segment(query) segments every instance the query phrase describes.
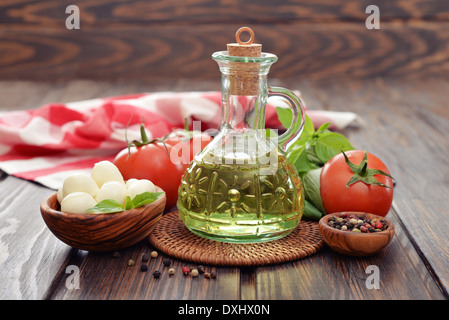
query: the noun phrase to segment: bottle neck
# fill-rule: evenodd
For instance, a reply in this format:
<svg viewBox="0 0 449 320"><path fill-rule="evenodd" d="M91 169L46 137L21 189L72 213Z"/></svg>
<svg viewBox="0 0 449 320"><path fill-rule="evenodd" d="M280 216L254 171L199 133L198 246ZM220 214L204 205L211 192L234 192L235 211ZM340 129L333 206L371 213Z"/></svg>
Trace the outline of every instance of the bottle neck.
<svg viewBox="0 0 449 320"><path fill-rule="evenodd" d="M222 72L222 98L221 102L222 112L221 128L225 130L231 130L241 132L252 130L265 129L265 112L268 94L267 75L255 73L244 78L242 78L237 75Z"/></svg>

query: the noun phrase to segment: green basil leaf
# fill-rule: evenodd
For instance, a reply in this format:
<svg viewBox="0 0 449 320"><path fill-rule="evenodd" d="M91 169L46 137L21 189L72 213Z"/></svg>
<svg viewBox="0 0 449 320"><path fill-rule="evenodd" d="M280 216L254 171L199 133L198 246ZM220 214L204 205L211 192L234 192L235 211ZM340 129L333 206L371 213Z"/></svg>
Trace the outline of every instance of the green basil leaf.
<svg viewBox="0 0 449 320"><path fill-rule="evenodd" d="M313 122L307 114L305 114L305 120L303 129L300 137L297 141L302 141L298 144L302 144L306 141L313 135L315 131ZM281 123L286 130L290 127L292 120L292 112L290 108L276 107L278 118Z"/></svg>
<svg viewBox="0 0 449 320"><path fill-rule="evenodd" d="M317 134L320 134L326 132L329 127L331 123L329 122L327 123L325 123L320 126L316 131Z"/></svg>
<svg viewBox="0 0 449 320"><path fill-rule="evenodd" d="M152 193L148 192L144 192L144 193L138 195L133 198L132 201L134 208L137 208L143 206L143 205L151 203L158 199L160 195L161 195L165 192L156 192Z"/></svg>
<svg viewBox="0 0 449 320"><path fill-rule="evenodd" d="M125 209L128 210L133 209L134 207L134 205L130 197L128 196L127 195L126 200Z"/></svg>
<svg viewBox="0 0 449 320"><path fill-rule="evenodd" d="M320 191L320 177L322 168L317 168L319 169L314 169L310 170L302 176L302 180L304 189L305 199L308 201L322 213L326 213L322 201Z"/></svg>
<svg viewBox="0 0 449 320"><path fill-rule="evenodd" d="M313 136L315 132L313 123L309 116L306 113L305 117L305 121L304 125L303 130L299 139L298 140L298 144L304 144Z"/></svg>
<svg viewBox="0 0 449 320"><path fill-rule="evenodd" d="M115 213L120 212L125 210L125 208L121 204L114 200L110 199L106 199L98 203L94 207L87 210L88 213Z"/></svg>
<svg viewBox="0 0 449 320"><path fill-rule="evenodd" d="M317 156L315 150L316 140L317 139L313 138L307 142L305 146L306 148L307 157L310 163L311 163L317 166L323 166L324 164L324 162Z"/></svg>
<svg viewBox="0 0 449 320"><path fill-rule="evenodd" d="M305 200L304 203L304 210L303 217L306 218L313 220L320 220L320 219L322 216L322 212L319 210L312 204L309 201Z"/></svg>
<svg viewBox="0 0 449 320"><path fill-rule="evenodd" d="M276 109L278 117L279 120L285 129L287 129L290 127L292 120L292 112L290 108L278 107L276 107Z"/></svg>
<svg viewBox="0 0 449 320"><path fill-rule="evenodd" d="M287 156L288 160L293 164L299 173L306 172L312 168L312 165L308 159L305 145L303 145L295 148L290 151Z"/></svg>
<svg viewBox="0 0 449 320"><path fill-rule="evenodd" d="M327 132L321 134L317 139L314 147L316 156L318 158L324 163L328 161L334 156L338 154L343 150L344 151L352 150L354 148L351 144L342 134L334 132L327 131Z"/></svg>

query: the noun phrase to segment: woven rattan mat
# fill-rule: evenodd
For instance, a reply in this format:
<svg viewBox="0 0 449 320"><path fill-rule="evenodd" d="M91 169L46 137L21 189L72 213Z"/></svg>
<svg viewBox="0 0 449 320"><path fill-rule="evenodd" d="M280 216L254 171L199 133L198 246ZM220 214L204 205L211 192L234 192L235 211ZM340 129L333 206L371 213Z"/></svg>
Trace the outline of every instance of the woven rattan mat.
<svg viewBox="0 0 449 320"><path fill-rule="evenodd" d="M300 259L312 255L318 251L324 246L324 242L320 234L317 222L308 221L302 220L299 225L292 233L285 237L277 240L267 242L246 244L238 244L219 242L204 238L197 235L188 230L178 216L178 211L174 211L163 216L149 236L149 240L152 246L161 252L173 257L186 261L201 264L220 266L259 266L283 263Z"/></svg>

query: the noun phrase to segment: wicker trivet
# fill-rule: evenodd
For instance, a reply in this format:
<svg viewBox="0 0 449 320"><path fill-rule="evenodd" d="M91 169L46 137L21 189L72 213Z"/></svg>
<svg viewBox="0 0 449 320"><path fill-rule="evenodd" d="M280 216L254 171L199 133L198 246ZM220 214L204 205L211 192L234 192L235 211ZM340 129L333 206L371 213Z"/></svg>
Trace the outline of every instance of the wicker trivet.
<svg viewBox="0 0 449 320"><path fill-rule="evenodd" d="M285 237L277 240L267 242L246 244L238 244L219 242L204 238L197 235L188 230L178 216L178 211L174 211L163 216L149 236L149 240L152 246L161 252L178 259L199 264L205 264L219 266L258 266L283 263L300 259L315 253L324 246L324 242L319 231L318 222L306 221L301 221L299 225L292 233Z"/></svg>

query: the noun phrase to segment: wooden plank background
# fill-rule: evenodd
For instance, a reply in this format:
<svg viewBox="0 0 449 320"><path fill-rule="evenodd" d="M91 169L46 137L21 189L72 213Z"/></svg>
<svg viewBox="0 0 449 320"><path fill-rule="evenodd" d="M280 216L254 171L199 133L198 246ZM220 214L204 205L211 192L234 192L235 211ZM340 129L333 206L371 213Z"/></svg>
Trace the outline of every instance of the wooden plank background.
<svg viewBox="0 0 449 320"><path fill-rule="evenodd" d="M424 75L447 75L449 70L449 2L445 0L397 0L391 1L369 0L289 0L273 1L263 0L234 1L192 0L181 1L67 0L5 0L0 3L0 79L33 80L90 79L101 80L140 79L154 82L179 78L192 78L204 80L217 79L218 68L210 56L213 52L225 49L226 42L234 42L235 30L246 24L254 29L257 41L263 43L264 51L275 53L279 57L270 74L272 78L296 77L310 79L320 79L346 77L363 78L376 76L417 77ZM65 23L67 17L66 6L76 4L80 9L80 30L66 30ZM380 10L380 30L368 30L364 24L369 14L364 12L368 5L377 5Z"/></svg>

